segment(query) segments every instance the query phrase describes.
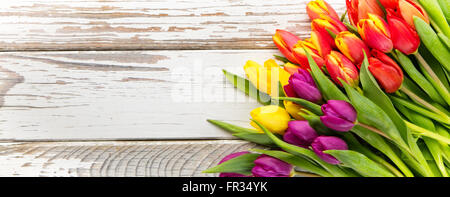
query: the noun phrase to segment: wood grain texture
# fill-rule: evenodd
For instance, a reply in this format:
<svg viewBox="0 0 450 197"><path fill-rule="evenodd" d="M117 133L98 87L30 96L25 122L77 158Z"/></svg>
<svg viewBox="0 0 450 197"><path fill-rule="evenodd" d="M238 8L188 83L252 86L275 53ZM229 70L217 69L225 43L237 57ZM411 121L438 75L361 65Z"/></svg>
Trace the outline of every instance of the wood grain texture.
<svg viewBox="0 0 450 197"><path fill-rule="evenodd" d="M0 50L4 51L19 50L101 50L174 49L251 49L274 48L271 37L277 28L285 29L297 33L302 39L310 36L310 22L305 9L308 0L281 1L277 0L130 0L126 1L118 0L99 1L95 0L79 0L75 1L61 0L23 0L17 1L1 0L0 7L0 26L4 28L0 32ZM343 13L345 6L345 0L327 0L339 13Z"/></svg>
<svg viewBox="0 0 450 197"><path fill-rule="evenodd" d="M225 156L234 152L244 151L258 146L251 143L237 140L219 140L217 141L193 141L123 142L53 142L15 143L0 143L0 176L70 176L93 177L140 177L144 176L149 177L186 177L217 176L217 174L205 174L200 172L215 165Z"/></svg>
<svg viewBox="0 0 450 197"><path fill-rule="evenodd" d="M112 51L56 52L14 52L0 53L0 140L23 141L90 140L200 139L235 139L228 133L206 122L207 118L223 120L249 128L249 111L261 105L235 88L223 77L222 68L244 76L243 66L248 58L262 63L278 51L272 50L183 50L181 51Z"/></svg>

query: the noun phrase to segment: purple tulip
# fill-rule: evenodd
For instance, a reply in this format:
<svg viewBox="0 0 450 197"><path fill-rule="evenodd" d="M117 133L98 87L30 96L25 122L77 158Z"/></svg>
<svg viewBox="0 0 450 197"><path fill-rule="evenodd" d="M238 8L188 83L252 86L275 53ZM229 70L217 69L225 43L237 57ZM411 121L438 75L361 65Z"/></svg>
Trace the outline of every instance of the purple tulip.
<svg viewBox="0 0 450 197"><path fill-rule="evenodd" d="M220 164L224 162L234 158L242 155L245 154L250 153L246 151L242 151L244 152L239 152L233 153L224 157L218 164ZM250 176L242 175L244 174L234 173L221 173L220 172L219 177L248 177Z"/></svg>
<svg viewBox="0 0 450 197"><path fill-rule="evenodd" d="M322 96L315 83L311 75L308 71L303 69L299 69L298 72L299 73L295 73L290 77L289 81L289 85L294 91L297 97L316 103L317 103L322 100Z"/></svg>
<svg viewBox="0 0 450 197"><path fill-rule="evenodd" d="M311 145L313 150L319 158L320 158L326 162L332 164L338 164L341 162L329 154L324 153L323 151L330 150L345 150L349 149L345 141L337 137L331 136L319 136L313 141Z"/></svg>
<svg viewBox="0 0 450 197"><path fill-rule="evenodd" d="M320 117L322 123L329 128L338 131L345 132L351 130L355 124L356 119L357 117L357 113L353 106L349 103L345 101L341 100L328 100L327 104L323 104L321 108L324 115Z"/></svg>
<svg viewBox="0 0 450 197"><path fill-rule="evenodd" d="M290 121L288 124L288 128L283 136L284 141L285 141L291 144L299 146L304 148L308 148L313 141L313 140L319 136L313 128L309 125L308 121Z"/></svg>
<svg viewBox="0 0 450 197"><path fill-rule="evenodd" d="M261 155L254 161L255 165L252 170L252 174L256 177L290 177L293 169L293 166L285 162L275 158L265 155Z"/></svg>

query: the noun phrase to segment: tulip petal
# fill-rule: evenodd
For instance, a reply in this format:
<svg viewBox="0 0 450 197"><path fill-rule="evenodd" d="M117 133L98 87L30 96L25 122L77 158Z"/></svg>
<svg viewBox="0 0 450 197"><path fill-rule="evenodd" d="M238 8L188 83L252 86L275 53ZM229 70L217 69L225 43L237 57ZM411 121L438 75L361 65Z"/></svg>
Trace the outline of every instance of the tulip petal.
<svg viewBox="0 0 450 197"><path fill-rule="evenodd" d="M335 164L335 165L340 163L341 162L334 157L329 154L324 153L323 151L328 150L347 150L348 148L347 144L341 139L337 137L331 136L321 136L317 138L316 138L312 144L311 145L313 150L317 155L320 158L326 162L331 164Z"/></svg>
<svg viewBox="0 0 450 197"><path fill-rule="evenodd" d="M275 158L266 155L262 155L259 157L254 161L255 165L252 170L252 174L256 177L290 177L293 169L293 166L285 162Z"/></svg>
<svg viewBox="0 0 450 197"><path fill-rule="evenodd" d="M344 132L346 132L350 130L354 127L354 123L347 120L332 116L321 116L320 119L323 124L327 127L334 130Z"/></svg>

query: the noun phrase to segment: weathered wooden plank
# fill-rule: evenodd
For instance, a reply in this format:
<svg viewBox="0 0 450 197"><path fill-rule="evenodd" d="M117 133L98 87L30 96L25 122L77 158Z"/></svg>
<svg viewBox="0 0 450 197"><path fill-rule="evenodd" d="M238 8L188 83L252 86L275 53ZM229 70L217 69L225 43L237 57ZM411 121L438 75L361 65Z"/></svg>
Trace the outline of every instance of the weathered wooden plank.
<svg viewBox="0 0 450 197"><path fill-rule="evenodd" d="M282 1L276 0L174 0L110 0L106 1L88 0L69 1L65 0L25 0L17 1L3 0L0 4L0 49L4 51L13 50L111 50L164 49L250 49L275 48L271 40L271 36L277 28L286 29L295 33L304 38L309 36L310 24L305 8L306 4L309 0ZM344 12L345 0L328 0L340 14Z"/></svg>
<svg viewBox="0 0 450 197"><path fill-rule="evenodd" d="M278 51L272 50L183 50L181 51L140 51L28 52L0 53L0 140L42 140L46 141L63 140L75 140L182 139L232 139L230 134L207 123L206 118L223 120L249 127L249 111L261 105L235 89L224 77L222 72L223 68L235 73L244 75L242 67L249 58L262 63Z"/></svg>
<svg viewBox="0 0 450 197"><path fill-rule="evenodd" d="M219 140L217 141L156 141L140 142L136 141L78 142L45 142L23 143L0 143L0 176L66 176L99 177L111 176L118 177L140 177L144 176L159 177L166 177L217 176L217 174L208 174L200 173L204 170L215 165L225 156L234 152L244 151L257 146L254 144L238 140Z"/></svg>

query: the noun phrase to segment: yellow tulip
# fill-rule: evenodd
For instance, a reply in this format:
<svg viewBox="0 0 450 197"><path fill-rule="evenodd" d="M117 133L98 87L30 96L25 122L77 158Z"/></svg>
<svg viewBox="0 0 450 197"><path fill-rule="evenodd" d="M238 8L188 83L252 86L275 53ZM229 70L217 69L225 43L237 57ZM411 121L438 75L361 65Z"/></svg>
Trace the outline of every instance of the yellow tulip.
<svg viewBox="0 0 450 197"><path fill-rule="evenodd" d="M289 101L284 101L284 105L286 110L294 119L299 120L304 120L304 118L298 113L301 111L302 107L299 105L293 102Z"/></svg>
<svg viewBox="0 0 450 197"><path fill-rule="evenodd" d="M259 107L251 111L250 114L252 118L260 123L271 132L283 135L285 131L288 127L288 123L291 119L291 118L286 110L278 106L274 105L269 105L265 106ZM251 125L260 131L262 130L253 122L251 122Z"/></svg>
<svg viewBox="0 0 450 197"><path fill-rule="evenodd" d="M278 97L278 80L282 86L287 85L289 80L290 74L280 67L273 59L268 59L270 60L265 61L264 66L262 66L256 62L251 60L247 61L244 66L244 70L250 82L259 90L263 92L268 94L273 97Z"/></svg>

